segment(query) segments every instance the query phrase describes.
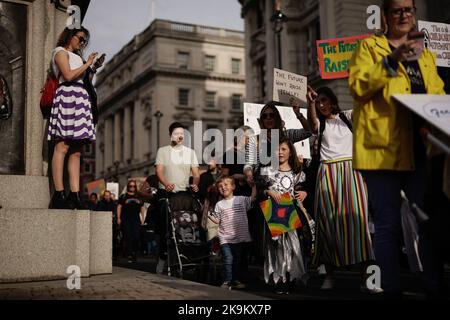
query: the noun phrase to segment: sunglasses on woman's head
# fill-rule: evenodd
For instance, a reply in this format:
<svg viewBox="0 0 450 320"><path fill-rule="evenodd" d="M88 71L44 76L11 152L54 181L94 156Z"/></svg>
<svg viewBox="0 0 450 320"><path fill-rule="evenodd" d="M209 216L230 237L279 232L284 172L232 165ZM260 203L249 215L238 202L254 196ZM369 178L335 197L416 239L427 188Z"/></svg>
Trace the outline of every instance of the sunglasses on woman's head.
<svg viewBox="0 0 450 320"><path fill-rule="evenodd" d="M274 119L275 117L275 113L265 113L261 115L261 119L265 120L268 119Z"/></svg>

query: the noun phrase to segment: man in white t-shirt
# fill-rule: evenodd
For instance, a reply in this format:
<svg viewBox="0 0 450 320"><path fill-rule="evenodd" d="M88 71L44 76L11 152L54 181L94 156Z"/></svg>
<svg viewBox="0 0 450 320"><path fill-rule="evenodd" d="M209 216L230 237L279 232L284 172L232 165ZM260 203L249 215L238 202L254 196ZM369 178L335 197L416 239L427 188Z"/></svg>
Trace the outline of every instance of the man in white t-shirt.
<svg viewBox="0 0 450 320"><path fill-rule="evenodd" d="M184 137L184 128L181 123L175 122L170 125L169 130L171 137L171 144L158 149L156 159L156 174L158 178L160 189L164 189L168 192L175 192L186 191L188 187L192 188L194 192L198 192L198 185L200 177L198 167L198 161L194 150L183 145ZM193 181L192 185L189 185L189 180L192 171Z"/></svg>
<svg viewBox="0 0 450 320"><path fill-rule="evenodd" d="M194 150L183 145L184 137L184 126L176 121L169 126L169 131L171 138L171 144L158 149L156 159L156 174L159 184L159 188L169 193L174 193L186 191L190 187L195 193L199 190L198 186L200 177L198 168L199 164ZM166 243L163 239L160 243L160 258L156 270L157 273L162 273L167 255L167 250ZM161 237L166 229L167 228L165 220L159 233ZM192 173L193 179L192 184L188 184Z"/></svg>

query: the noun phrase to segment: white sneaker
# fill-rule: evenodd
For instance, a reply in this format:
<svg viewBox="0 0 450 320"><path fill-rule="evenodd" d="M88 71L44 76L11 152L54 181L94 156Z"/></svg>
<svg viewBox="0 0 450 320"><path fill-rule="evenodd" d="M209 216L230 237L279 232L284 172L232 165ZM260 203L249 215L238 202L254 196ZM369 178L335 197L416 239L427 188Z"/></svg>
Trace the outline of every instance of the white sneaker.
<svg viewBox="0 0 450 320"><path fill-rule="evenodd" d="M327 273L326 274L326 269L324 264L322 264L318 267L317 271L319 276L320 275L326 275Z"/></svg>
<svg viewBox="0 0 450 320"><path fill-rule="evenodd" d="M162 274L164 269L165 263L166 261L160 258L159 257L158 263L156 269L156 273L158 274Z"/></svg>
<svg viewBox="0 0 450 320"><path fill-rule="evenodd" d="M361 292L365 293L374 294L378 294L383 293L384 290L383 289L378 287L370 288L370 289L365 285L361 285L360 290Z"/></svg>
<svg viewBox="0 0 450 320"><path fill-rule="evenodd" d="M324 280L324 281L321 287L322 290L330 290L334 288L334 280L331 276L327 276Z"/></svg>

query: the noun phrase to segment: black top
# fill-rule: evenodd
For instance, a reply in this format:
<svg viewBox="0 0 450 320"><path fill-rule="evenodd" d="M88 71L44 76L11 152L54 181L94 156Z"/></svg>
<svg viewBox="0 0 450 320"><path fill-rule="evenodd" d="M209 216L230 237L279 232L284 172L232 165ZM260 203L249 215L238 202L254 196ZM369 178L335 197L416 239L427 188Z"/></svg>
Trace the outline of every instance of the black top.
<svg viewBox="0 0 450 320"><path fill-rule="evenodd" d="M121 214L121 218L122 220L131 219L140 219L140 211L143 204L137 196L126 193L119 198L118 204L122 206Z"/></svg>
<svg viewBox="0 0 450 320"><path fill-rule="evenodd" d="M401 63L407 71L408 76L411 83L411 94L425 94L427 93L425 85L418 61L414 60L412 61L402 61ZM424 120L414 113L412 113L413 136L414 146L414 157L416 161L424 161L426 157L426 148L424 144L420 135L420 128L425 122ZM388 59L389 63L391 67L395 70L397 70L400 64L392 59ZM391 50L394 51L396 48L390 45Z"/></svg>

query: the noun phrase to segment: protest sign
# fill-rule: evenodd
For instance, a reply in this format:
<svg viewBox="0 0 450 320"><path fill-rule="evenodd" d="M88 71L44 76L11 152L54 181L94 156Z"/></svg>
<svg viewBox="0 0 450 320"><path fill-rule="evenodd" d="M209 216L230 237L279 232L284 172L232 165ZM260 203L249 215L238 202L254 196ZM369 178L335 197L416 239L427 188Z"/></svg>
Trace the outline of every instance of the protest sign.
<svg viewBox="0 0 450 320"><path fill-rule="evenodd" d="M105 189L106 185L105 180L103 179L99 179L85 184L89 195L93 193L95 193L99 196L102 194Z"/></svg>
<svg viewBox="0 0 450 320"><path fill-rule="evenodd" d="M119 196L119 183L112 182L108 182L106 188L106 189L110 191L113 197L113 199L117 200Z"/></svg>
<svg viewBox="0 0 450 320"><path fill-rule="evenodd" d="M264 106L263 104L244 103L244 125L251 127L256 135L260 134L260 127L258 121L259 116L261 111ZM282 119L285 123L285 129L301 129L302 126L291 107L277 106L277 108L280 113ZM305 159L311 159L309 138L305 140L301 141L294 144L297 154L301 154ZM307 118L307 110L301 107L300 112Z"/></svg>
<svg viewBox="0 0 450 320"><path fill-rule="evenodd" d="M419 31L423 31L425 34L425 47L431 51L436 54L436 65L440 67L450 67L450 24L438 23L418 20L418 27Z"/></svg>
<svg viewBox="0 0 450 320"><path fill-rule="evenodd" d="M402 95L394 95L394 98L403 105L417 114L428 122L439 129L448 136L450 137L450 95L435 95L413 94L406 94Z"/></svg>
<svg viewBox="0 0 450 320"><path fill-rule="evenodd" d="M303 76L297 74L274 68L274 79L273 96L273 100L279 102L283 104L289 105L291 98L297 99L306 104L307 84L307 78Z"/></svg>
<svg viewBox="0 0 450 320"><path fill-rule="evenodd" d="M349 76L349 63L353 53L360 41L370 36L367 33L366 35L362 35L350 37L316 41L319 65L320 72L322 79L334 79L345 78Z"/></svg>

